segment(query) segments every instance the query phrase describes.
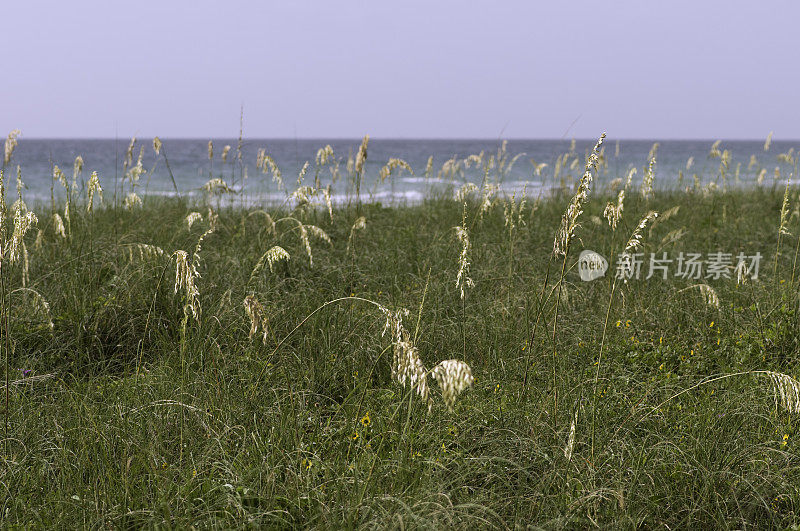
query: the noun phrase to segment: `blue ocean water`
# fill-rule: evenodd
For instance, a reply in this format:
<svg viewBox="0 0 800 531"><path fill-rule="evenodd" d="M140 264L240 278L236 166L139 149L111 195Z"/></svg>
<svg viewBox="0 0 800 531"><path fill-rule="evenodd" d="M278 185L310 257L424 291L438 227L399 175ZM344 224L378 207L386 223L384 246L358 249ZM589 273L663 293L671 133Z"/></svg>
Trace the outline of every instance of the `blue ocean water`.
<svg viewBox="0 0 800 531"><path fill-rule="evenodd" d="M334 201L343 201L353 196L353 184L348 178L347 159L358 151L361 139L243 139L240 166L236 158L237 139L213 139L214 157L210 164L208 156L208 139L162 139L164 148L160 156L156 155L150 138L136 141L133 152L134 165L141 149L144 171L135 190L140 195L174 195L176 186L182 196L199 196L210 177L222 178L250 203L273 203L282 201L297 185L298 175L307 160L310 164L302 184L326 186L333 184ZM468 156L484 152L484 160L497 155L504 144L503 140L425 139L371 139L361 187L362 199L393 203L418 201L436 188L457 188L467 182L482 183L483 172L477 167L466 168L463 162ZM121 194L129 191L131 185L124 179L123 164L129 143L127 139L27 139L21 136L6 174L14 172L19 164L26 187L25 198L29 203L50 202L53 165L59 166L72 181L74 159L80 155L85 166L77 181L81 187L92 171L97 171L107 199L117 191ZM488 179L507 193L525 191L530 198L558 186L571 186L583 174L583 162L596 140L510 140L505 143L506 170L501 173L493 168ZM756 182L760 173L765 172L764 185L783 184L798 171L789 159L797 159L798 141L773 141L768 151L764 151L764 140L746 141L721 141L717 150L730 152L726 181L727 186L746 186ZM701 184L720 181L720 158L709 156L713 140L659 140L655 173L655 188L670 188L693 185L695 173ZM638 168L633 180L637 184L641 181L654 141L606 139L604 155L605 163L597 178L600 185L626 176L630 168ZM273 157L282 174L283 187L255 166L260 148ZM402 171L380 183L379 171L391 157L403 158L414 169L414 175ZM339 178L332 183L331 162L317 171L316 150L330 144L339 163ZM443 164L450 159L461 161L459 172L439 174ZM568 153L574 153L556 174L557 160ZM225 145L232 146L224 164L221 155ZM432 172L426 177L426 165L433 156ZM61 187L56 184L55 189L57 196ZM167 168L167 160L175 185Z"/></svg>

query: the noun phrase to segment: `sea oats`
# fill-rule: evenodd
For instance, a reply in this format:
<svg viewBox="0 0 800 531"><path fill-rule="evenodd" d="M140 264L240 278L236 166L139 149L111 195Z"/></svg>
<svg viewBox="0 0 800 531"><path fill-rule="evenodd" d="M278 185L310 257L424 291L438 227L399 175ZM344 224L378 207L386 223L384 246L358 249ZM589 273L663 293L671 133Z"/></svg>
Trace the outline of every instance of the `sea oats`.
<svg viewBox="0 0 800 531"><path fill-rule="evenodd" d="M769 151L772 140L773 134L773 132L770 132L767 137L763 148L764 152Z"/></svg>
<svg viewBox="0 0 800 531"><path fill-rule="evenodd" d="M217 178L212 178L205 183L202 187L203 191L210 195L220 195L225 193L229 193L234 192L223 179Z"/></svg>
<svg viewBox="0 0 800 531"><path fill-rule="evenodd" d="M627 174L626 179L625 189L627 189L631 187L632 180L633 176L637 173L637 168L633 167L634 168L630 168Z"/></svg>
<svg viewBox="0 0 800 531"><path fill-rule="evenodd" d="M577 407L576 409L571 422L567 441L564 448L564 455L567 461L571 461L571 458L573 454L575 439L579 410Z"/></svg>
<svg viewBox="0 0 800 531"><path fill-rule="evenodd" d="M693 165L694 161L694 157L692 156L691 156L687 159L686 168L685 166L686 171L689 171Z"/></svg>
<svg viewBox="0 0 800 531"><path fill-rule="evenodd" d="M37 291L33 289L27 288L21 291L23 293L33 295L33 302L34 310L41 315L47 327L52 331L54 327L50 311L50 306L46 299Z"/></svg>
<svg viewBox="0 0 800 531"><path fill-rule="evenodd" d="M708 156L710 158L717 158L721 156L721 151L720 153L719 147L721 143L721 140L718 140L713 143L709 153Z"/></svg>
<svg viewBox="0 0 800 531"><path fill-rule="evenodd" d="M132 137L128 146L126 152L123 164L125 168L129 167L132 163L133 157L133 150L135 146L136 140L136 136Z"/></svg>
<svg viewBox="0 0 800 531"><path fill-rule="evenodd" d="M428 159L426 164L425 175L425 179L429 179L432 175L433 164L434 158L431 154Z"/></svg>
<svg viewBox="0 0 800 531"><path fill-rule="evenodd" d="M223 164L227 162L228 155L230 151L231 147L230 145L225 145L223 148L221 156Z"/></svg>
<svg viewBox="0 0 800 531"><path fill-rule="evenodd" d="M55 233L62 238L66 240L66 235L64 223L61 216L57 213L53 213L53 224Z"/></svg>
<svg viewBox="0 0 800 531"><path fill-rule="evenodd" d="M93 202L95 193L97 193L102 202L102 194L103 190L100 184L98 175L96 171L93 171L90 178L87 189L88 196L87 203L87 211L91 213L93 210Z"/></svg>
<svg viewBox="0 0 800 531"><path fill-rule="evenodd" d="M323 189L323 193L324 199L329 215L331 223L333 223L333 218L332 201L331 197L332 193L332 187L333 186L329 185Z"/></svg>
<svg viewBox="0 0 800 531"><path fill-rule="evenodd" d="M462 167L462 163L455 156L450 159L446 160L443 164L439 172L438 177L441 179L446 178L451 180L463 172Z"/></svg>
<svg viewBox="0 0 800 531"><path fill-rule="evenodd" d="M516 200L516 193L512 194L511 198L504 200L503 205L504 226L508 227L510 234L519 225L524 225L523 212L526 203L525 194L525 190L524 188L522 198L518 203Z"/></svg>
<svg viewBox="0 0 800 531"><path fill-rule="evenodd" d="M748 170L752 170L753 168L754 167L758 165L758 161L755 155L751 155L750 160L748 164Z"/></svg>
<svg viewBox="0 0 800 531"><path fill-rule="evenodd" d="M483 151L479 154L472 154L466 157L463 162L464 167L468 169L472 168L473 166L478 167L482 165L484 158L484 153Z"/></svg>
<svg viewBox="0 0 800 531"><path fill-rule="evenodd" d="M137 259L141 261L146 261L155 259L164 256L164 252L162 248L154 245L143 243L126 244L123 248L123 251L127 256L129 262L132 263Z"/></svg>
<svg viewBox="0 0 800 531"><path fill-rule="evenodd" d="M124 200L124 206L127 210L131 210L137 207L142 208L142 200L135 192L131 192L127 194Z"/></svg>
<svg viewBox="0 0 800 531"><path fill-rule="evenodd" d="M199 317L201 310L199 302L199 293L195 281L200 276L193 264L189 259L187 251L179 250L173 254L176 264L176 276L174 290L176 294L180 290L184 290L186 303L184 307L184 312L188 315L188 310L196 320Z"/></svg>
<svg viewBox="0 0 800 531"><path fill-rule="evenodd" d="M286 250L279 246L273 246L264 253L259 259L251 272L247 285L249 286L255 277L261 273L265 264L269 267L270 272L274 273L274 265L282 261L288 262L290 258L289 254Z"/></svg>
<svg viewBox="0 0 800 531"><path fill-rule="evenodd" d="M534 175L538 177L541 176L542 171L549 165L546 163L537 163L533 160L535 159L530 159L534 170Z"/></svg>
<svg viewBox="0 0 800 531"><path fill-rule="evenodd" d="M53 179L59 182L64 188L67 193L67 199L69 199L70 188L64 173L56 164L53 168Z"/></svg>
<svg viewBox="0 0 800 531"><path fill-rule="evenodd" d="M749 280L748 268L744 261L740 261L737 265L734 270L734 274L736 278L737 285L741 285L745 283Z"/></svg>
<svg viewBox="0 0 800 531"><path fill-rule="evenodd" d="M362 230L366 228L366 218L363 216L359 216L355 221L351 228L346 248L346 252L349 253L352 244L357 230Z"/></svg>
<svg viewBox="0 0 800 531"><path fill-rule="evenodd" d="M316 162L317 166L322 166L327 164L334 159L334 155L333 148L329 145L324 146L326 147L321 148L317 151L316 158Z"/></svg>
<svg viewBox="0 0 800 531"><path fill-rule="evenodd" d="M385 314L386 321L382 335L389 331L391 332L393 348L393 359L391 373L392 379L404 386L408 383L412 388L416 389L419 396L428 402L430 409L429 393L427 383L427 373L416 348L412 343L402 321L403 317L408 315L408 310L402 308L394 312L378 304L379 309Z"/></svg>
<svg viewBox="0 0 800 531"><path fill-rule="evenodd" d="M455 196L455 200L460 203L463 203L468 196L472 194L474 191L478 190L478 186L474 183L468 182L463 185L456 191Z"/></svg>
<svg viewBox="0 0 800 531"><path fill-rule="evenodd" d="M24 243L23 239L30 227L39 221L33 212L24 209L24 203L19 201L15 204L14 225L8 252L8 258L9 263L15 263L21 258L22 250Z"/></svg>
<svg viewBox="0 0 800 531"><path fill-rule="evenodd" d="M625 189L619 191L616 205L610 202L607 205L604 211L604 215L613 231L615 230L619 222L622 218L624 206Z"/></svg>
<svg viewBox="0 0 800 531"><path fill-rule="evenodd" d="M6 222L8 211L5 199L4 169L0 168L0 238L4 238L6 233ZM0 257L2 257L3 249L0 240Z"/></svg>
<svg viewBox="0 0 800 531"><path fill-rule="evenodd" d="M566 211L562 216L560 228L554 237L553 250L554 255L559 255L566 256L575 231L578 226L578 218L583 211L583 207L587 200L593 178L592 172L596 171L599 151L605 138L605 133L603 133L594 148L586 163L584 174L580 182L577 190L567 207Z"/></svg>
<svg viewBox="0 0 800 531"><path fill-rule="evenodd" d="M211 140L209 140L208 145L208 159L211 160L213 159L214 150L213 143Z"/></svg>
<svg viewBox="0 0 800 531"><path fill-rule="evenodd" d="M364 165L367 159L367 152L369 141L369 135L365 135L359 148L356 158L354 167L357 174L362 174L364 169Z"/></svg>
<svg viewBox="0 0 800 531"><path fill-rule="evenodd" d="M21 133L21 131L17 129L10 131L5 141L4 150L4 159L3 166L7 165L10 161L14 151L18 144L18 137Z"/></svg>
<svg viewBox="0 0 800 531"><path fill-rule="evenodd" d="M203 217L201 213L194 211L187 215L185 219L185 223L187 224L188 229L191 229L194 223L198 222L203 220Z"/></svg>
<svg viewBox="0 0 800 531"><path fill-rule="evenodd" d="M279 262L284 261L288 261L290 257L289 253L279 246L272 246L263 256L263 258L266 262L271 272L275 271L274 270L274 265Z"/></svg>
<svg viewBox="0 0 800 531"><path fill-rule="evenodd" d="M481 205L480 206L479 213L481 217L492 208L494 196L499 189L497 185L486 182L482 189Z"/></svg>
<svg viewBox="0 0 800 531"><path fill-rule="evenodd" d="M642 237L642 233L646 225L658 217L658 213L654 211L650 211L643 217L631 235L625 247L624 252L629 253L636 250L641 245Z"/></svg>
<svg viewBox="0 0 800 531"><path fill-rule="evenodd" d="M392 378L404 387L406 383L416 390L419 396L424 399L428 400L429 393L427 381L427 373L416 348L411 342L405 333L404 339L395 342L393 346L393 355Z"/></svg>
<svg viewBox="0 0 800 531"><path fill-rule="evenodd" d="M789 219L788 213L789 211L789 185L791 181L787 180L780 215L780 222L778 231L780 235L791 235L788 229Z"/></svg>
<svg viewBox="0 0 800 531"><path fill-rule="evenodd" d="M163 145L162 142L159 137L158 138L157 136L153 138L153 149L156 155L160 155L161 150Z"/></svg>
<svg viewBox="0 0 800 531"><path fill-rule="evenodd" d="M311 202L312 197L316 194L316 190L310 186L304 185L299 187L289 196L289 200L293 200L296 201L296 207L300 208L307 205Z"/></svg>
<svg viewBox="0 0 800 531"><path fill-rule="evenodd" d="M216 229L219 218L218 213L217 215L209 205L208 210L206 217L207 222L208 220L209 230L213 231Z"/></svg>
<svg viewBox="0 0 800 531"><path fill-rule="evenodd" d="M346 168L348 175L352 175L351 176L355 174L355 160L352 154L352 148L348 154L348 157L346 163Z"/></svg>
<svg viewBox="0 0 800 531"><path fill-rule="evenodd" d="M800 382L786 374L769 371L764 371L771 381L775 398L776 409L780 405L790 413L795 414L800 413Z"/></svg>
<svg viewBox="0 0 800 531"><path fill-rule="evenodd" d="M782 163L793 165L795 164L794 148L790 148L788 152L777 155L777 160Z"/></svg>
<svg viewBox="0 0 800 531"><path fill-rule="evenodd" d="M247 295L242 303L244 307L251 324L249 335L250 340L257 333L259 328L261 328L262 334L262 342L266 344L268 333L268 320L264 308L254 295Z"/></svg>
<svg viewBox="0 0 800 531"><path fill-rule="evenodd" d="M273 182L279 183L278 184L279 189L283 187L282 174L275 161L272 156L265 154L263 161L263 170L265 174L268 170L271 173Z"/></svg>
<svg viewBox="0 0 800 531"><path fill-rule="evenodd" d="M719 309L720 307L720 301L716 291L710 286L706 284L699 284L697 286L701 293L707 305Z"/></svg>
<svg viewBox="0 0 800 531"><path fill-rule="evenodd" d="M80 155L75 158L73 166L73 189L77 189L77 179L83 170L84 164L83 158Z"/></svg>
<svg viewBox="0 0 800 531"><path fill-rule="evenodd" d="M650 160L653 159L657 157L657 153L659 146L661 145L657 142L652 145L647 157L649 161Z"/></svg>
<svg viewBox="0 0 800 531"><path fill-rule="evenodd" d="M656 159L657 158L653 157L649 159L648 165L646 169L644 174L640 191L643 198L647 200L653 195L653 185L655 174L655 169Z"/></svg>
<svg viewBox="0 0 800 531"><path fill-rule="evenodd" d="M324 241L330 245L332 245L330 238L324 230L314 225L305 225L299 222L300 236L309 259L309 266L313 268L313 257L310 243L309 234Z"/></svg>
<svg viewBox="0 0 800 531"><path fill-rule="evenodd" d="M411 167L405 160L396 158L390 158L386 165L383 166L380 171L379 174L381 182L383 182L398 168L402 170L408 171L413 176L413 171Z"/></svg>
<svg viewBox="0 0 800 531"><path fill-rule="evenodd" d="M451 411L458 395L465 389L473 384L474 380L471 369L467 364L459 360L451 359L440 362L431 372L432 377L437 380L442 390L442 395L447 408Z"/></svg>
<svg viewBox="0 0 800 531"><path fill-rule="evenodd" d="M297 182L298 186L302 188L302 183L308 170L310 166L309 162L307 161L306 161L299 172Z"/></svg>
<svg viewBox="0 0 800 531"><path fill-rule="evenodd" d="M460 297L463 301L465 297L465 288L474 288L474 282L469 276L469 270L470 266L469 253L471 249L471 244L466 225L466 203L462 220L462 225L454 227L456 232L456 236L462 247L459 257L458 262L459 267L455 283L456 287L460 290Z"/></svg>

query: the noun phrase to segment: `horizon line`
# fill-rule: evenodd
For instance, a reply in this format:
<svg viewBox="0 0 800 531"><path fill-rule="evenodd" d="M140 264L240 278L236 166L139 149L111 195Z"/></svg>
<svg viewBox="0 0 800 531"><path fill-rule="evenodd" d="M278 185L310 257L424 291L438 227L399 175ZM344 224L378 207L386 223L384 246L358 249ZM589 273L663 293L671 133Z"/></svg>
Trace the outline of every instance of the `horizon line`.
<svg viewBox="0 0 800 531"><path fill-rule="evenodd" d="M561 141L568 142L573 140L580 141L597 141L595 137L447 137L377 136L369 135L371 140L388 141L490 141L494 142L503 141ZM606 142L613 141L675 141L744 142L765 142L767 137L734 137L730 138L718 137L635 137L619 138L607 137ZM243 136L242 141L351 141L360 142L363 137L338 136L279 137L255 136L251 137ZM103 136L31 136L19 135L19 141L34 140L111 140L129 139L128 136L107 137ZM218 139L233 140L238 140L238 136L167 136L163 137L156 135L160 140L180 140L205 141ZM770 142L800 142L800 138L773 138ZM135 135L129 138L143 139L152 137Z"/></svg>

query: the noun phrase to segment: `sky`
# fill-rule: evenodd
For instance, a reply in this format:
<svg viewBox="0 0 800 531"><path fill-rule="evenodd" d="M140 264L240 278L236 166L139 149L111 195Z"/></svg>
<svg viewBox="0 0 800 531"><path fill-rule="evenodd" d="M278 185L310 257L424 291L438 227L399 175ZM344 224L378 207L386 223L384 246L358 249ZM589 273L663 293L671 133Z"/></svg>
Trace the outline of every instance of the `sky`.
<svg viewBox="0 0 800 531"><path fill-rule="evenodd" d="M0 132L22 129L22 138L155 136L203 138L238 135L240 108L244 111L244 136L251 138L357 138L367 133L378 138L596 138L604 130L613 138L763 139L772 130L776 139L800 139L800 75L797 33L800 5L797 1L577 1L491 0L253 1L153 0L64 2L27 0L3 3L1 32L5 45L0 86Z"/></svg>

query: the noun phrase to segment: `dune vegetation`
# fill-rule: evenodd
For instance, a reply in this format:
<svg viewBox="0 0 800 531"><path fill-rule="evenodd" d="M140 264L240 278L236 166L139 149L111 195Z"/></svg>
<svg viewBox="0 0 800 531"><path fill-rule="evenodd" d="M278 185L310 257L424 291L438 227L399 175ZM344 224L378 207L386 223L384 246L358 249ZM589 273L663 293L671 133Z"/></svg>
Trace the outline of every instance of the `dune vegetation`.
<svg viewBox="0 0 800 531"><path fill-rule="evenodd" d="M0 455L0 516L3 526L62 528L137 527L494 528L537 527L792 527L800 501L800 386L798 382L800 191L779 179L753 187L733 186L726 154L715 147L721 170L710 185L686 179L669 191L654 187L657 148L635 176L631 171L600 186L594 179L605 158L600 141L593 152L571 156L580 166L577 180L540 197L503 193L496 187L506 155L477 154L442 169L446 176L459 164L483 169L484 181L436 187L422 203L387 206L366 200L362 185L368 138L341 171L353 188L350 201L334 203L320 178L337 157L323 147L282 203L263 209L240 201L237 184L213 173L200 195L165 198L143 194L138 186L146 172L131 143L119 183L83 168L82 159L66 172L54 167L52 203L27 206L13 155L16 135L6 141L0 210L3 392ZM581 280L579 256L587 248L606 258L609 271L592 281ZM265 151L255 165L268 178L293 184ZM390 159L377 177L384 181L410 168L402 159ZM686 273L691 254L701 254L703 270ZM236 160L237 147L218 154Z"/></svg>

